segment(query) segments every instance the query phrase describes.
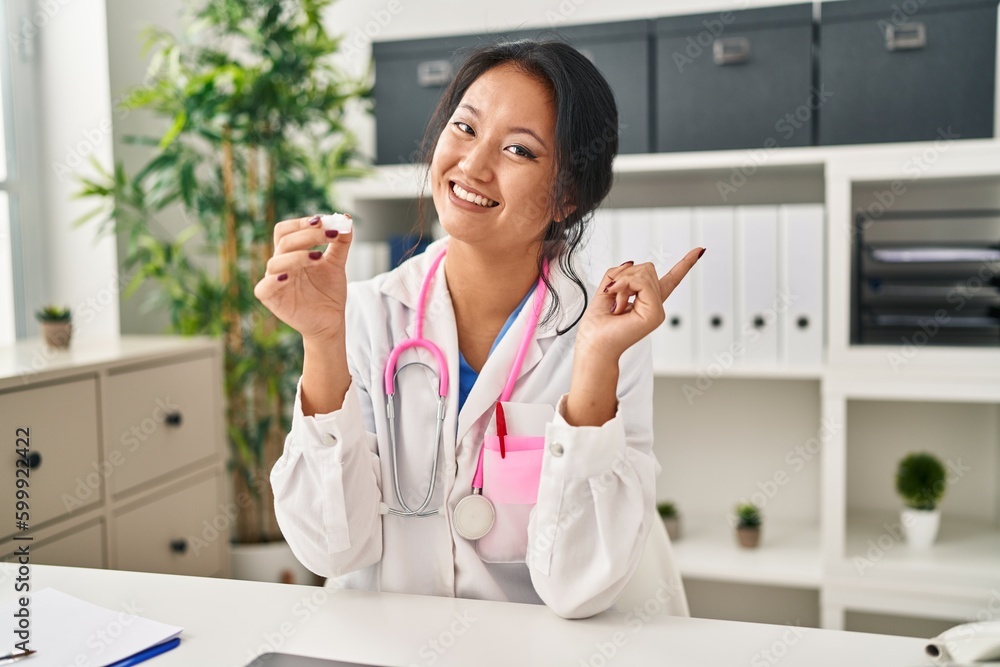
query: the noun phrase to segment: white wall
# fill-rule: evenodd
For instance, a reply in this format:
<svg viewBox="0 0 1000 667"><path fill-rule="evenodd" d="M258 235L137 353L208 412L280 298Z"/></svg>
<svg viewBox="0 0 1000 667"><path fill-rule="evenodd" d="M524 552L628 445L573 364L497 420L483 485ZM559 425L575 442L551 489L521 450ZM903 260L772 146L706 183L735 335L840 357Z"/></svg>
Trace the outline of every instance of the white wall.
<svg viewBox="0 0 1000 667"><path fill-rule="evenodd" d="M113 236L95 241L95 227L73 228L73 221L93 206L92 202L73 200L73 194L80 188L75 176L86 173L89 157L93 156L106 166L111 164L111 118L104 0L74 0L64 3L50 3L54 9L35 37L38 78L37 120L40 130L39 160L43 249L39 259L48 289L44 297L48 301L66 304L73 308L75 335L80 339L118 336L119 330L117 255ZM25 224L38 224L33 219Z"/></svg>

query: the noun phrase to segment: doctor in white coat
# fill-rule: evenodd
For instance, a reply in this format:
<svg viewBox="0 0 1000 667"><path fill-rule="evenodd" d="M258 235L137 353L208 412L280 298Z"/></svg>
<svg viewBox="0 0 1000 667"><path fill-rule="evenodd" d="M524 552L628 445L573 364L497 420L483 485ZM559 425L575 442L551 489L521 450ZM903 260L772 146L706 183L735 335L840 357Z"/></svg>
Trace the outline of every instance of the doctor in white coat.
<svg viewBox="0 0 1000 667"><path fill-rule="evenodd" d="M563 618L587 617L612 607L637 569L655 513L655 479L659 466L652 452L652 366L648 335L664 320L664 301L705 250L695 248L662 278L648 262L609 268L597 288L586 287L573 268L588 218L610 190L617 143L617 111L609 85L586 58L562 43L526 41L486 46L471 54L446 91L428 129L429 184L440 223L448 236L389 273L348 286L344 269L352 235L324 229L318 216L283 221L274 228L275 253L254 293L276 316L302 333L305 357L295 399L292 428L271 476L278 522L296 557L309 569L342 587L547 604ZM451 383L444 398L441 435L436 437L439 382L434 355L423 348L407 350L398 363L422 362L397 374L392 401L386 401L385 369L392 349L416 333L421 318L424 337L440 347ZM550 412L547 424L507 423L509 432L528 427L523 452L488 450L484 486L477 475L488 434L497 432L496 407L509 383L508 421L541 406ZM495 522L480 540L463 537L454 512L477 484L494 503ZM395 414L393 448L387 404ZM418 307L422 287L427 285L423 314ZM422 508L427 516L402 516Z"/></svg>

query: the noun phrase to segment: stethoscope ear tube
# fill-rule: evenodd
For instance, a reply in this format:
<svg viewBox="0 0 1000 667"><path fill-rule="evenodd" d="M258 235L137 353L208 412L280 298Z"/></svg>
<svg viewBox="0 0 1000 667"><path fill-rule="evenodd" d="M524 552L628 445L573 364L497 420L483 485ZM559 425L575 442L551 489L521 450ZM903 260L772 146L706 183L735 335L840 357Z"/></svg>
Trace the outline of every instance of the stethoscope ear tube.
<svg viewBox="0 0 1000 667"><path fill-rule="evenodd" d="M434 451L429 487L422 504L415 510L411 509L406 503L400 490L395 430L394 394L388 394L386 402L386 410L389 427L389 433L392 463L392 474L396 499L402 510L388 508L388 513L398 516L409 517L425 517L434 515L438 513L438 509L425 511L431 500L436 486L436 476L440 452L442 448L445 397L439 397L436 422Z"/></svg>

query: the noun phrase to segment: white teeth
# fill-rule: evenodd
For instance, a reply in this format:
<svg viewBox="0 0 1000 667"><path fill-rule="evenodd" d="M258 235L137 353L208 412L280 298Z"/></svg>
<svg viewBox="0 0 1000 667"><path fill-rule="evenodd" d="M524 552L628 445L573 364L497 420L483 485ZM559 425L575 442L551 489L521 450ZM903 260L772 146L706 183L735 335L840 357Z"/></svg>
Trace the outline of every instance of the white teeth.
<svg viewBox="0 0 1000 667"><path fill-rule="evenodd" d="M471 203L474 203L480 206L487 207L491 207L497 205L497 202L473 193L468 192L455 183L452 189L456 196Z"/></svg>

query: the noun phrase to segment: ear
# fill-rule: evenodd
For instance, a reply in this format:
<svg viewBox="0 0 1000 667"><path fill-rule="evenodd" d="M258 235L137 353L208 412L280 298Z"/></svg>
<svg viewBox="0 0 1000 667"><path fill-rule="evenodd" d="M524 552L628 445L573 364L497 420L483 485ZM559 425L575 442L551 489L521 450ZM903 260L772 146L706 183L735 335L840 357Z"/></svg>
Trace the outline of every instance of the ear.
<svg viewBox="0 0 1000 667"><path fill-rule="evenodd" d="M554 216L553 219L556 222L561 222L571 215L577 209L575 204L564 203L559 209Z"/></svg>

